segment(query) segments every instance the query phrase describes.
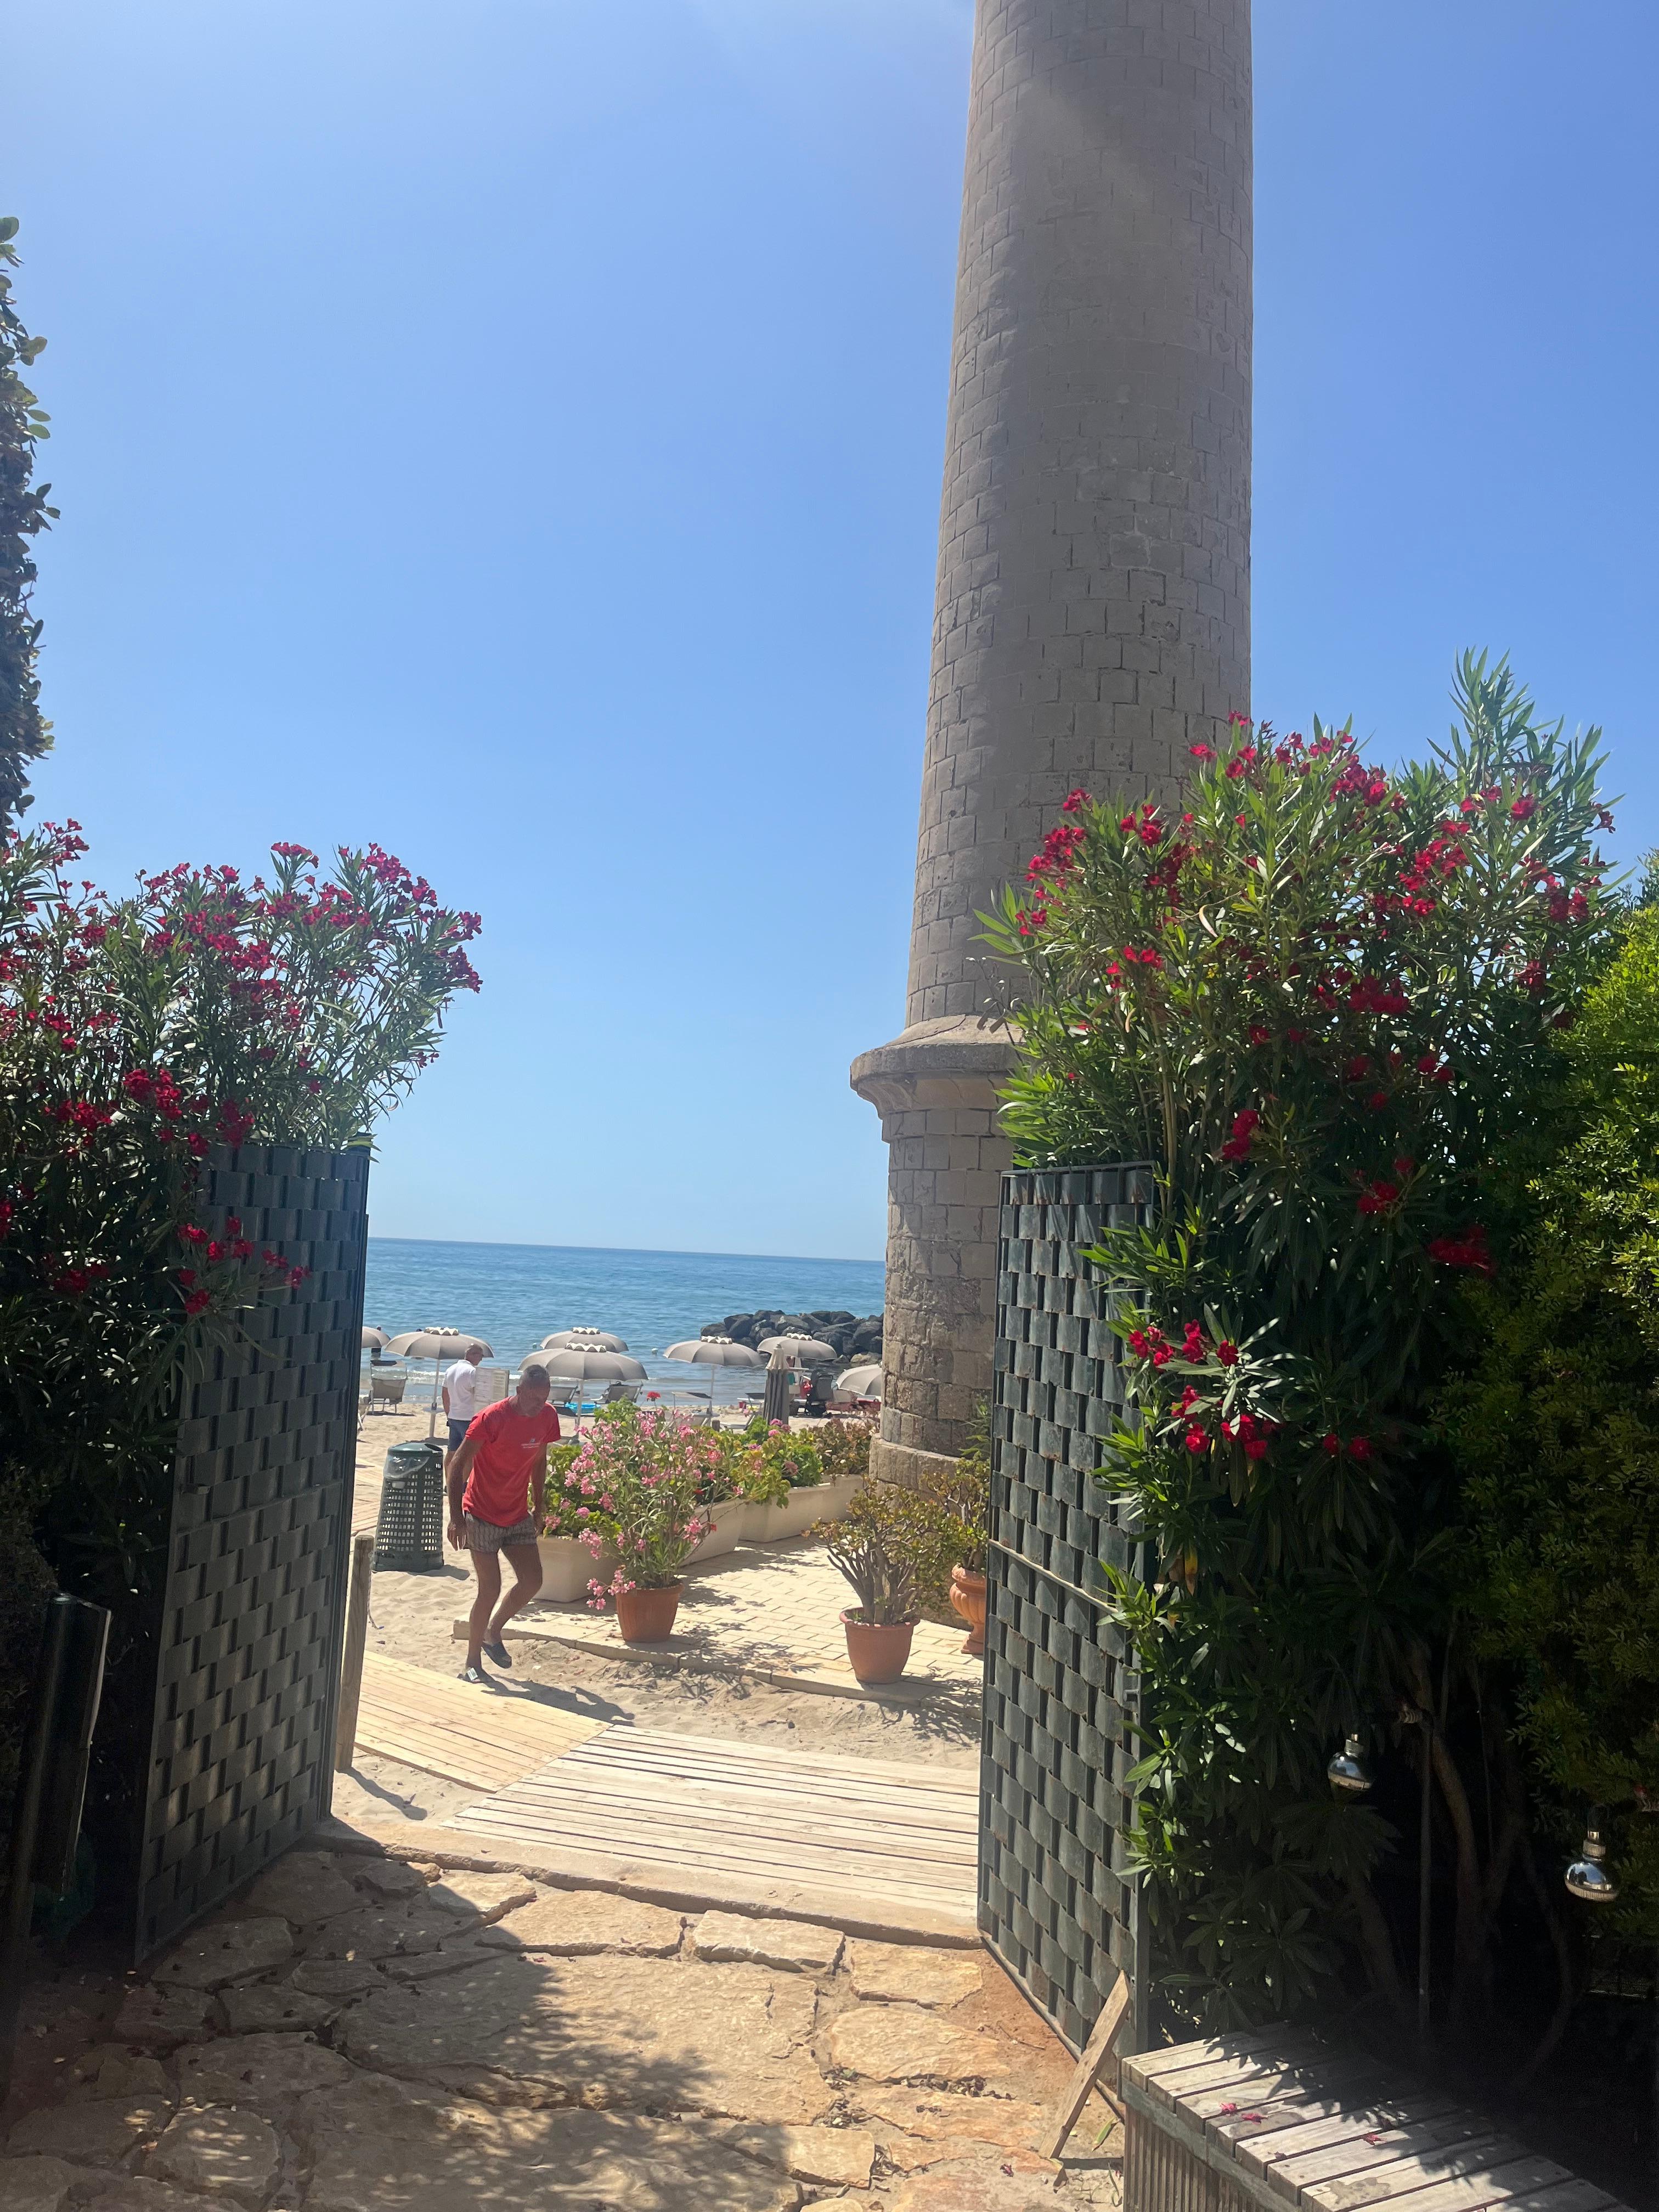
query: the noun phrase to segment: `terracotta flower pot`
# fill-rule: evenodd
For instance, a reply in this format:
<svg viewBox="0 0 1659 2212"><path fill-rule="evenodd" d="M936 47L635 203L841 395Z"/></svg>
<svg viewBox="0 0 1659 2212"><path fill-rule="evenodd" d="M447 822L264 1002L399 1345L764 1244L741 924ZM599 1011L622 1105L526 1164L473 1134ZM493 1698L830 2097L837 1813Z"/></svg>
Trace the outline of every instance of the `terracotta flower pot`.
<svg viewBox="0 0 1659 2212"><path fill-rule="evenodd" d="M678 1579L666 1586L649 1589L640 1587L618 1594L614 1600L622 1639L631 1645L665 1642L672 1636L684 1583Z"/></svg>
<svg viewBox="0 0 1659 2212"><path fill-rule="evenodd" d="M915 1624L915 1620L890 1625L873 1624L855 1620L850 1612L843 1611L840 1616L844 1628L849 1661L856 1678L862 1686L873 1686L896 1681L902 1674L908 1660Z"/></svg>
<svg viewBox="0 0 1659 2212"><path fill-rule="evenodd" d="M962 1648L968 1656L984 1655L988 1596L986 1576L957 1565L952 1570L949 1597L952 1608L968 1623L970 1632Z"/></svg>

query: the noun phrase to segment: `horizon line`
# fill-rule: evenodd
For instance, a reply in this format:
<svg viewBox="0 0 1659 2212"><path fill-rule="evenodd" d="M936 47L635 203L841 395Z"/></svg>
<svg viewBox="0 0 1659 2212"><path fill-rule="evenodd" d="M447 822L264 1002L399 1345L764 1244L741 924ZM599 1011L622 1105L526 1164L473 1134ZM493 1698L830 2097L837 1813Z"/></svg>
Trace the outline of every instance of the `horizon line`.
<svg viewBox="0 0 1659 2212"><path fill-rule="evenodd" d="M704 1250L695 1248L589 1247L550 1245L519 1240L468 1240L400 1237L369 1231L368 1243L414 1243L446 1245L457 1249L562 1251L599 1254L616 1253L645 1256L683 1256L716 1259L738 1259L767 1261L786 1261L793 1263L884 1267L884 1259L868 1259L846 1255L812 1255Z"/></svg>

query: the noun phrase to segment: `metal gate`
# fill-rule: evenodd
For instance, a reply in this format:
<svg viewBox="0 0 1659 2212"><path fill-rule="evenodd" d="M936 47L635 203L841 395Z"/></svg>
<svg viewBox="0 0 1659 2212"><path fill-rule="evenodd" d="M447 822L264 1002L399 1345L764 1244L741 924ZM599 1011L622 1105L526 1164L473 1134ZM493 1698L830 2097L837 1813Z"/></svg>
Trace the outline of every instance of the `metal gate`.
<svg viewBox="0 0 1659 2212"><path fill-rule="evenodd" d="M206 1373L186 1389L175 1462L169 1559L160 1624L154 1732L144 1790L135 1949L143 1959L323 1819L329 1808L354 1471L367 1231L368 1151L327 1152L247 1146L213 1156L204 1182L202 1223L217 1235L233 1215L256 1247L270 1247L311 1272L286 1297L246 1314L246 1343L216 1354Z"/></svg>
<svg viewBox="0 0 1659 2212"><path fill-rule="evenodd" d="M1140 1573L1143 1548L1094 1480L1102 1437L1116 1425L1126 1396L1118 1340L1108 1324L1109 1291L1078 1256L1107 1225L1141 1224L1152 1218L1152 1170L1130 1164L1059 1171L1016 1170L1005 1176L1000 1237L998 1335L991 1419L992 1465L978 1921L989 1946L1073 2051L1080 2050L1120 1971L1131 1978L1130 2049L1145 2044L1148 1982L1139 1886L1125 1880L1121 1836L1130 1817L1123 1777L1139 1754L1133 1736L1139 1686L1126 1638L1104 1619L1100 1560Z"/></svg>

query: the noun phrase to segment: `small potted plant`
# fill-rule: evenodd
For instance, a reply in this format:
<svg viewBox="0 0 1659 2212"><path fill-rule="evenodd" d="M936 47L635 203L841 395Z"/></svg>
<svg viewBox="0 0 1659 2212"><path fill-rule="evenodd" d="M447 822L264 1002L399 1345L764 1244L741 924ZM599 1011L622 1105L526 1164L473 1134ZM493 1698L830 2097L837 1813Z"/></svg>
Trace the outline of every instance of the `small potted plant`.
<svg viewBox="0 0 1659 2212"><path fill-rule="evenodd" d="M586 1477L600 1504L589 1520L590 1539L613 1545L617 1563L609 1580L590 1580L590 1602L597 1611L613 1601L622 1637L629 1644L660 1643L672 1635L684 1584L680 1571L708 1530L708 1517L696 1501L708 1473L701 1431L672 1412L642 1412L632 1404L618 1404L593 1425L572 1469L580 1485Z"/></svg>
<svg viewBox="0 0 1659 2212"><path fill-rule="evenodd" d="M823 1536L831 1559L852 1587L859 1604L841 1613L851 1668L860 1684L871 1687L896 1681L904 1673L920 1610L914 1566L906 1540L902 1497L866 1481L839 1522L819 1523L812 1533Z"/></svg>

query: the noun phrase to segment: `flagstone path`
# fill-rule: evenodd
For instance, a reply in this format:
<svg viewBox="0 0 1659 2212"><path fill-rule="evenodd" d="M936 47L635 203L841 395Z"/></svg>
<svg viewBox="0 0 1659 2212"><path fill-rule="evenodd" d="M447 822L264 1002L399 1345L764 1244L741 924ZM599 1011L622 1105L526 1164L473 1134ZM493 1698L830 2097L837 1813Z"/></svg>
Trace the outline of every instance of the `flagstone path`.
<svg viewBox="0 0 1659 2212"><path fill-rule="evenodd" d="M836 1928L714 1911L694 1917L596 1890L549 1889L513 1871L470 1871L349 1851L295 1850L145 1972L96 1996L39 1980L27 1994L20 2077L5 2116L0 2212L793 2212L808 2202L894 2212L1045 2212L1119 2203L1116 2167L1091 2154L1108 2115L1091 2107L1077 2134L1075 2162L1057 2169L1030 2148L1043 2111L1066 2084L1070 2057L982 1952L847 1940Z"/></svg>

